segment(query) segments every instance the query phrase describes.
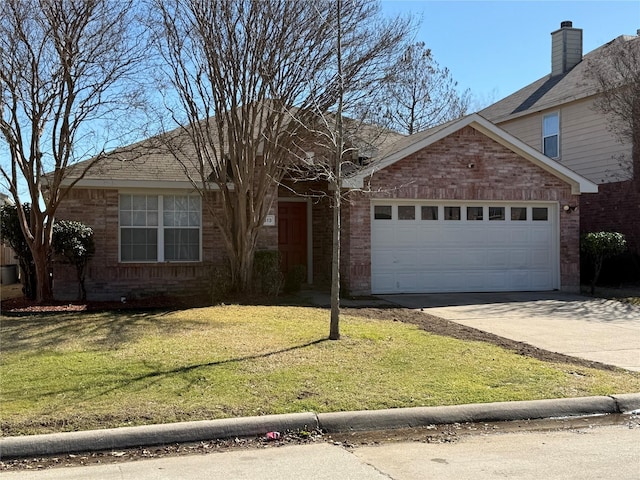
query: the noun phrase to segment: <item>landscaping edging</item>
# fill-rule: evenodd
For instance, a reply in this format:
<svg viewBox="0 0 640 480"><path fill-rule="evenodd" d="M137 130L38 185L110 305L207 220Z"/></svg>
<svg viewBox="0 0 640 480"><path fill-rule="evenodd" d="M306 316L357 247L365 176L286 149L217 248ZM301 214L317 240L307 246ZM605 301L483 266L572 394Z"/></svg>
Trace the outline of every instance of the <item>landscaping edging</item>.
<svg viewBox="0 0 640 480"><path fill-rule="evenodd" d="M311 412L189 422L73 432L0 438L0 459L23 458L81 452L113 450L136 447L263 435L272 431L296 431L320 429L328 433L355 431L392 429L467 422L490 422L593 415L598 414L622 414L640 410L640 393L619 395L508 402L432 407L420 407L365 411L322 413L318 414Z"/></svg>

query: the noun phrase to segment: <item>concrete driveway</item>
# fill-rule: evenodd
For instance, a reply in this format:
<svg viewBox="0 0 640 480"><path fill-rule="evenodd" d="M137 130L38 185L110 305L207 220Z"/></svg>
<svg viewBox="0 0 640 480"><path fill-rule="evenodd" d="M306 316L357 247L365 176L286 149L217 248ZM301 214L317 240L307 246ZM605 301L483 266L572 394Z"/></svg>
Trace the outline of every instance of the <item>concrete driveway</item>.
<svg viewBox="0 0 640 480"><path fill-rule="evenodd" d="M509 292L505 293L480 293L383 295L383 299L407 308L420 309L432 315L511 339L524 342L543 349L616 366L630 370L640 371L640 307L611 300L598 299L559 292Z"/></svg>

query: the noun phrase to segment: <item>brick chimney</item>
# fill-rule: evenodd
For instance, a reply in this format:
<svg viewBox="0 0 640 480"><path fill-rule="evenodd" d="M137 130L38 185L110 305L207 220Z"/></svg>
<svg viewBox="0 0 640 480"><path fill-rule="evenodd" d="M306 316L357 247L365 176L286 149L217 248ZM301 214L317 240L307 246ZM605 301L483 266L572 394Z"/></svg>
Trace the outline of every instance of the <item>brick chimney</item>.
<svg viewBox="0 0 640 480"><path fill-rule="evenodd" d="M551 33L552 39L552 67L551 76L565 74L582 61L582 29L573 28L571 21L562 21L560 29Z"/></svg>

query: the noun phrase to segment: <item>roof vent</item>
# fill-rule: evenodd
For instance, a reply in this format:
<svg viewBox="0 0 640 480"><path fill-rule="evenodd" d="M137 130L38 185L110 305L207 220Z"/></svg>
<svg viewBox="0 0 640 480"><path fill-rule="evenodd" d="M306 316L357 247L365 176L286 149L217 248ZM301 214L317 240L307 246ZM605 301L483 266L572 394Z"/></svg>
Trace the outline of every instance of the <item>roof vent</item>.
<svg viewBox="0 0 640 480"><path fill-rule="evenodd" d="M582 61L582 29L573 28L571 21L562 21L560 29L551 33L552 39L552 69L551 76L565 74Z"/></svg>

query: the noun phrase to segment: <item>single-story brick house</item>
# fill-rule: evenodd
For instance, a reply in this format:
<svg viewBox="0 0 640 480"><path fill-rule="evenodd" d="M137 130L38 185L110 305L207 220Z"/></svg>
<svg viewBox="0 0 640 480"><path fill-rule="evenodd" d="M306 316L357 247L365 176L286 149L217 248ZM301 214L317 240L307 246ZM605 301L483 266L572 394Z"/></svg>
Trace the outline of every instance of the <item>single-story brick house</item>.
<svg viewBox="0 0 640 480"><path fill-rule="evenodd" d="M462 119L398 140L345 182L350 191L343 205L342 230L342 279L344 289L353 295L392 293L579 289L579 217L575 210L582 194L597 193L597 185L547 157L475 113ZM82 221L94 228L97 249L86 275L88 299L110 299L140 295L207 292L213 270L225 261L219 233L213 228L209 214L180 169L149 159L130 162L109 162L92 171L71 190L58 211L58 218ZM291 191L305 192L310 187L303 182L274 188L275 201L260 238L260 248L278 250L306 266L309 284L326 284L329 277L331 253L331 212L327 202L296 195ZM62 265L54 266L54 292L57 298L74 297L76 290L74 273ZM184 218L177 235L174 218ZM185 245L176 246L178 236Z"/></svg>

